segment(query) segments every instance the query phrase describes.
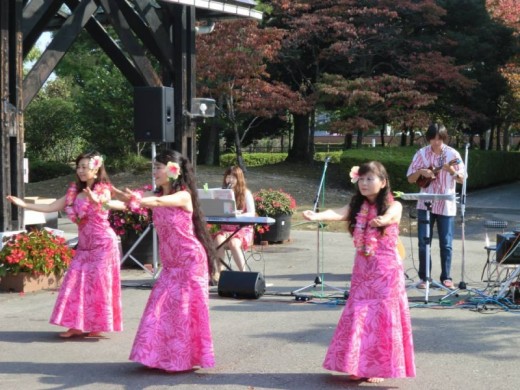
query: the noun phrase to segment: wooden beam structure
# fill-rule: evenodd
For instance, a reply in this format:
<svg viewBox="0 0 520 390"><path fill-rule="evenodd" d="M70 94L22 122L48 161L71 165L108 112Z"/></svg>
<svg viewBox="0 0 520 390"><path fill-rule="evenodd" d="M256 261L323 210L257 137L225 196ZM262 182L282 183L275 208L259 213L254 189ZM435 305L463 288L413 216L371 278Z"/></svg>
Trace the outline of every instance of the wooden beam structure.
<svg viewBox="0 0 520 390"><path fill-rule="evenodd" d="M23 225L23 215L21 209L12 207L5 197L10 193L24 198L23 167L24 143L23 112L37 94L82 31L86 30L134 87L172 87L174 92L174 113L175 141L172 147L193 160L196 151L195 138L195 126L187 112L191 112L191 100L196 97L195 82L195 66L196 62L195 41L197 23L204 22L210 24L222 19L237 18L261 19L261 13L255 10L256 2L251 0L0 0L0 90L1 96L0 119L1 131L0 146L2 153L0 172L1 185L0 190L0 231L19 230ZM48 31L54 32L52 41L24 77L23 72L23 60L34 46L42 34ZM111 37L107 31L108 26L115 32L118 38ZM157 61L161 68L159 72L151 65Z"/></svg>

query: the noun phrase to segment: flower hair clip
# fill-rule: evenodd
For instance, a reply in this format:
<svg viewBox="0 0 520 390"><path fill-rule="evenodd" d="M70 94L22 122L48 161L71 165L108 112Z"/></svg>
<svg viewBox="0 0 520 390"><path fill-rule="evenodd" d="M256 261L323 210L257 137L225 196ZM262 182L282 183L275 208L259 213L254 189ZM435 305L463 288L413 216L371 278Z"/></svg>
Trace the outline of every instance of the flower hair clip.
<svg viewBox="0 0 520 390"><path fill-rule="evenodd" d="M90 170L92 170L100 168L103 163L103 158L100 156L95 156L91 158L90 157L88 166Z"/></svg>
<svg viewBox="0 0 520 390"><path fill-rule="evenodd" d="M353 166L350 171L349 175L352 183L357 183L359 179L359 166Z"/></svg>
<svg viewBox="0 0 520 390"><path fill-rule="evenodd" d="M181 174L181 169L178 163L172 162L168 162L166 166L166 172L167 176L171 182L175 181Z"/></svg>

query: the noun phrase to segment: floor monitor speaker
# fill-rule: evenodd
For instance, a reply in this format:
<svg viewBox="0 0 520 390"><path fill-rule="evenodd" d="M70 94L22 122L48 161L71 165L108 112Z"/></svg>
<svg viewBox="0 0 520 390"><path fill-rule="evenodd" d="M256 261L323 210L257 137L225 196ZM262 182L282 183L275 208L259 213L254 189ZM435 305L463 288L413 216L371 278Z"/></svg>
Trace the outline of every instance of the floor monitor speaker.
<svg viewBox="0 0 520 390"><path fill-rule="evenodd" d="M265 292L266 287L264 278L262 274L258 272L223 271L221 271L218 287L218 292L219 296L226 297L256 299L260 298Z"/></svg>
<svg viewBox="0 0 520 390"><path fill-rule="evenodd" d="M174 101L173 88L169 87L134 87L134 133L136 142L174 142Z"/></svg>

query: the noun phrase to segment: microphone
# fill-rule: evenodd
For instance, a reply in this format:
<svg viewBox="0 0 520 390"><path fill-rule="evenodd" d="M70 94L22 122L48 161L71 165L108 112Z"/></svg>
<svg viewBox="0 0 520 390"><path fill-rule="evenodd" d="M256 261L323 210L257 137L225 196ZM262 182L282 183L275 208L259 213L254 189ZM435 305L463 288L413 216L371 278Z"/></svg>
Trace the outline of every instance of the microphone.
<svg viewBox="0 0 520 390"><path fill-rule="evenodd" d="M232 184L230 183L226 184L228 185L221 187L224 189L231 189L232 188Z"/></svg>

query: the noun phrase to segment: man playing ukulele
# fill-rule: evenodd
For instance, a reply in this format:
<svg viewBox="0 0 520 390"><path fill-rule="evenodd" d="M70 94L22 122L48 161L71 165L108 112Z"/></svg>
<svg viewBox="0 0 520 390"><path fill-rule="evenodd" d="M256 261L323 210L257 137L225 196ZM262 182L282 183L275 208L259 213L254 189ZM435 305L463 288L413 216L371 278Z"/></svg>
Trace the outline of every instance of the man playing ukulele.
<svg viewBox="0 0 520 390"><path fill-rule="evenodd" d="M416 152L407 172L407 178L410 183L419 183L421 188L420 193L437 194L455 194L456 188L456 183L463 183L465 168L460 155L455 149L445 144L448 138L448 133L444 125L434 123L429 126L425 136L429 144ZM455 218L457 209L455 200L431 201L430 226L431 233L436 222L440 248L441 268L440 281L447 288L454 288L451 276L452 246ZM426 225L420 222L426 219L427 208L424 201L417 201L418 216L419 276L423 282L419 284L417 288L426 288ZM432 234L430 234L430 243ZM430 260L430 269L432 264Z"/></svg>

